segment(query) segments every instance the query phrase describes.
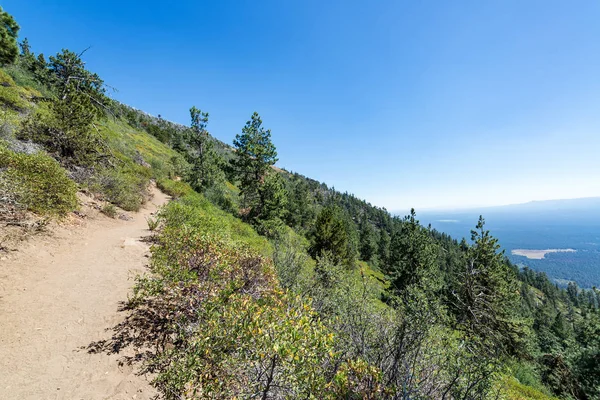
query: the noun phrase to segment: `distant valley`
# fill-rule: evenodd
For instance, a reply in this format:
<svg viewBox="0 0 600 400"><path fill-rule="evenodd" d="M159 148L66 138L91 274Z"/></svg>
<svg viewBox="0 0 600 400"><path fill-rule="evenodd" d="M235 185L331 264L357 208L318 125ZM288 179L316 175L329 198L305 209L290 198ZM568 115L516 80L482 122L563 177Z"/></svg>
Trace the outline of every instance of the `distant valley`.
<svg viewBox="0 0 600 400"><path fill-rule="evenodd" d="M499 241L510 260L521 266L527 266L535 270L546 272L550 278L558 284L565 285L569 281L575 281L580 287L587 288L600 285L600 198L584 198L580 199L541 201L506 206L448 211L435 211L417 212L422 225L431 224L432 228L450 235L459 240L464 237L468 240L479 215L483 215L486 220L486 226Z"/></svg>

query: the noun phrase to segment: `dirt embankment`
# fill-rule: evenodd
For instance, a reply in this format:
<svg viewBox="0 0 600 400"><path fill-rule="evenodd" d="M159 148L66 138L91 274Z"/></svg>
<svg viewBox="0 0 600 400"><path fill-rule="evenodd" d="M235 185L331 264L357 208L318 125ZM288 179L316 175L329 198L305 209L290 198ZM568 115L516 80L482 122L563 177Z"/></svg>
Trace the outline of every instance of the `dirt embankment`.
<svg viewBox="0 0 600 400"><path fill-rule="evenodd" d="M111 219L92 209L83 210L87 216L53 228L51 233L36 236L22 244L18 251L0 255L0 399L146 399L155 394L143 376L137 376L132 366L118 366L121 355L91 354L85 349L90 343L108 338L108 330L123 320L124 315L118 312L120 303L126 299L133 283L133 276L143 270L148 261L148 245L139 240L148 234L146 218L168 200L166 195L153 188L154 196L139 213L129 213L131 220Z"/></svg>

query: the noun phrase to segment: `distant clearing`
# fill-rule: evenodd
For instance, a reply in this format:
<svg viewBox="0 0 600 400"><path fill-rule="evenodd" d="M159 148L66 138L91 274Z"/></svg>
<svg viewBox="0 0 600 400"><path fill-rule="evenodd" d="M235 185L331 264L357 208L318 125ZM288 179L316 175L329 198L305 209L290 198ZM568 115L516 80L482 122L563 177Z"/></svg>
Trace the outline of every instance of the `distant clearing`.
<svg viewBox="0 0 600 400"><path fill-rule="evenodd" d="M515 249L510 252L514 255L523 256L529 259L541 259L545 258L545 255L549 253L566 252L576 252L576 249L553 249L537 250L519 249Z"/></svg>

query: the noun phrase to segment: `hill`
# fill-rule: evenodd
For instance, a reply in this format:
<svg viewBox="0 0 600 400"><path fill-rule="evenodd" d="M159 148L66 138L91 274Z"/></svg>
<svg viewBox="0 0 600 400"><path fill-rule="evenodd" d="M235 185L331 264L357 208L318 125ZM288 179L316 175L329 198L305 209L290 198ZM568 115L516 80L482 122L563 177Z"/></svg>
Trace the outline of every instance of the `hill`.
<svg viewBox="0 0 600 400"><path fill-rule="evenodd" d="M481 219L472 223L477 232L471 244L422 226L413 211L405 219L302 175L275 168L277 150L259 114L253 113L229 146L215 140L208 132L208 113L191 106L189 128L156 118L108 98L102 78L87 69L81 55L66 49L47 59L33 53L27 42L21 42L21 52L1 70L0 195L3 200L2 222L27 229L27 218L41 225L46 218L60 218L78 210L77 191L84 191L101 201L106 215L115 215L115 206L134 211L145 202L150 180L175 199L147 222L153 233L149 272L137 278L126 304L128 316L106 339L90 345L90 351L113 353L128 348L139 371L152 374L153 384L162 398L314 398L329 399L466 398L545 399L555 397L585 399L597 397L600 317L597 291L581 290L574 285L559 290L544 274L518 268L499 252L500 246Z"/></svg>

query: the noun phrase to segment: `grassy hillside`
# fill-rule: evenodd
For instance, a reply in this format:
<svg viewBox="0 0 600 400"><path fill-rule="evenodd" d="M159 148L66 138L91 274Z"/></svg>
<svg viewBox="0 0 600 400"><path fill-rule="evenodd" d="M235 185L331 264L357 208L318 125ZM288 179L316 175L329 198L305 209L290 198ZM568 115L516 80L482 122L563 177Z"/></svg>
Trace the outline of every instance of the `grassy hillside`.
<svg viewBox="0 0 600 400"><path fill-rule="evenodd" d="M98 119L93 127L104 146L106 162L83 166L66 167L61 160L44 151L42 146L20 137L24 126L29 121L48 113L48 104L52 99L42 99L39 83L34 85L39 89L27 85L36 81L14 65L11 69L0 69L0 168L2 168L0 188L3 197L10 200L12 211L31 211L41 216L50 215L62 215L77 208L74 194L76 190L87 190L127 210L137 210L147 197L146 189L150 179L160 179L175 175L178 168L185 168L186 163L181 155L143 130L135 129L122 119L109 115ZM16 214L12 214L5 208L3 218L14 218ZM11 75L18 79L23 85L17 84Z"/></svg>
<svg viewBox="0 0 600 400"><path fill-rule="evenodd" d="M175 199L147 224L154 233L150 272L137 281L129 307L132 313L105 350L112 351L127 343L135 347L142 371L150 371L163 398L309 398L332 399L464 398L551 399L549 392L562 398L589 399L600 393L598 374L600 319L597 291L559 290L544 275L516 268L499 251L500 246L479 220L473 243L461 242L421 225L413 212L405 218L392 217L387 211L314 180L275 167L277 151L258 113L254 113L233 141L235 149L211 138L207 130L208 114L192 107L190 128L151 116L107 98L101 78L86 69L78 54L65 50L47 60L26 50L12 66L0 70L0 221L13 223L30 215L41 217L65 215L77 208L76 191L85 191L126 210L137 210L144 203L151 179Z"/></svg>
<svg viewBox="0 0 600 400"><path fill-rule="evenodd" d="M20 132L31 119L49 112L49 100L41 100L40 86L19 85L5 70L0 70L2 105L2 140L0 144L0 188L3 198L10 199L1 216L7 221L29 212L42 216L63 215L77 208L75 191L86 190L127 210L137 210L145 200L149 179L155 179L161 189L178 199L163 210L157 220L148 222L157 233L152 262L152 272L137 283L131 306L135 316L120 334L154 338L158 333L167 341L179 338L168 347L160 346L146 354L144 367L158 373L155 383L167 399L172 392L204 396L208 393L235 393L242 396L245 391L266 390L260 375L268 372L269 363L275 363L281 371L277 382L291 393L318 393L329 398L345 397L349 393L365 393L385 397L385 388L376 367L344 351L356 328L345 326L343 318L358 318L362 315L377 315L393 325L394 317L386 299L391 284L381 257L359 259L350 274L324 260L316 262L309 254L310 241L303 236L312 230L316 214L333 201L341 205L348 215L365 216L379 232L398 223L385 212L347 194L340 194L315 181L281 170L288 193L294 193L314 207L306 215L293 196L287 205L289 213L282 216L290 227L280 226L270 240L257 234L254 227L240 220L235 212L240 201L240 189L228 181L212 199L223 206L223 199L228 198L227 207L220 209L179 179L186 178L190 168L185 151L174 150L172 139L166 140L164 131L185 132L184 128L155 120L145 114L119 105L130 114L107 112L93 122L93 129L103 147L103 160L91 164L75 166L44 150L43 145L24 140ZM509 376L499 374L495 384L507 399L551 399L548 395ZM436 336L445 335L447 350L459 345L452 333L436 331ZM23 82L34 82L25 72L15 67L7 71ZM320 279L324 267L336 286L335 290ZM431 346L443 346L433 336L422 337ZM421 372L427 362L424 358L412 367ZM219 151L234 158L231 148L222 145ZM191 293L206 299L201 303L191 303ZM146 122L131 126L133 116ZM199 259L208 270L194 268ZM197 339L211 338L199 348ZM231 356L230 346L236 346L235 358ZM258 386L244 387L250 380ZM175 326L185 327L184 331L173 330ZM359 226L358 216L351 224ZM189 330L190 324L202 329ZM212 371L208 377L200 371Z"/></svg>

